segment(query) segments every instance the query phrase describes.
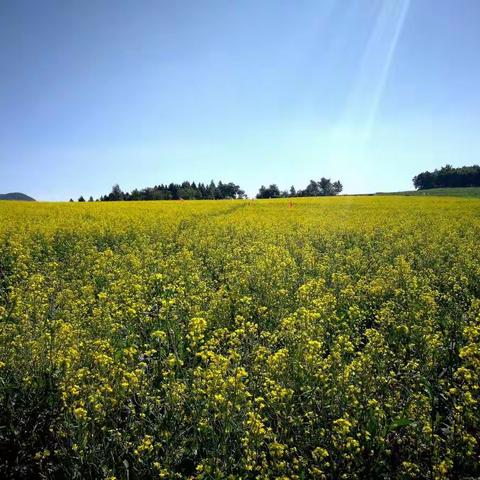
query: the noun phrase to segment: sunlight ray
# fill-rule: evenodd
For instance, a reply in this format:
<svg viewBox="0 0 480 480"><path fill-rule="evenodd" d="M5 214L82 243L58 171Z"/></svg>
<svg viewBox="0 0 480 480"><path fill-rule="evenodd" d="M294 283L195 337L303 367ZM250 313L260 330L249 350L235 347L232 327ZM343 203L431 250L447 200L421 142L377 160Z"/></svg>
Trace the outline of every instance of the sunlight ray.
<svg viewBox="0 0 480 480"><path fill-rule="evenodd" d="M352 104L353 114L361 114L363 118L362 136L367 143L371 135L379 105L384 92L386 83L401 33L403 29L410 5L411 0L386 0L383 4L365 52L360 68L360 73L358 81L353 92ZM363 111L357 112L353 109L358 108Z"/></svg>
<svg viewBox="0 0 480 480"><path fill-rule="evenodd" d="M332 130L328 157L330 163L343 163L351 161L352 153L355 157L355 161L363 162L368 161L367 155L374 131L377 114L383 96L398 44L408 13L412 0L379 0L375 7L373 16L371 30L358 66L357 73L352 81L352 88L346 100L343 112Z"/></svg>
<svg viewBox="0 0 480 480"><path fill-rule="evenodd" d="M352 89L347 99L344 112L337 125L335 137L342 136L342 132L348 131L364 143L368 143L374 126L376 116L384 91L389 72L391 68L400 35L403 29L410 5L411 0L382 0L375 14L370 34L363 54L359 63L358 72L353 82Z"/></svg>

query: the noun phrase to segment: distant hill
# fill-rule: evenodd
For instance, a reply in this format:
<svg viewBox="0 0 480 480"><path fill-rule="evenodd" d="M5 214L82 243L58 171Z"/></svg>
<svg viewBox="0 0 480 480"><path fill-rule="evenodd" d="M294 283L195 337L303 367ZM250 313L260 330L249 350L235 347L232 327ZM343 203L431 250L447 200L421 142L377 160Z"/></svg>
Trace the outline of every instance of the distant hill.
<svg viewBox="0 0 480 480"><path fill-rule="evenodd" d="M473 197L480 198L480 187L454 187L450 188L437 188L418 190L412 191L390 192L378 192L374 195L389 195L412 196L445 196L468 197Z"/></svg>
<svg viewBox="0 0 480 480"><path fill-rule="evenodd" d="M18 192L11 192L13 193L1 194L0 195L0 200L7 200L26 201L35 201L35 199L25 194Z"/></svg>

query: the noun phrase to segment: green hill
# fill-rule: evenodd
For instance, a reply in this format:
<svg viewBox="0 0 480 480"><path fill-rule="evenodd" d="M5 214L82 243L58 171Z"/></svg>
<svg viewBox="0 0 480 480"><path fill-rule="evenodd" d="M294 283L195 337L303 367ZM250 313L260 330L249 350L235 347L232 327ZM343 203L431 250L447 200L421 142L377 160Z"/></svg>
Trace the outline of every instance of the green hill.
<svg viewBox="0 0 480 480"><path fill-rule="evenodd" d="M460 188L439 188L420 190L412 191L390 192L378 192L374 195L388 195L411 196L444 196L467 197L475 197L480 198L480 187L464 187Z"/></svg>
<svg viewBox="0 0 480 480"><path fill-rule="evenodd" d="M6 200L25 201L35 201L35 199L25 194L18 192L11 192L13 193L1 194L0 195L0 200Z"/></svg>

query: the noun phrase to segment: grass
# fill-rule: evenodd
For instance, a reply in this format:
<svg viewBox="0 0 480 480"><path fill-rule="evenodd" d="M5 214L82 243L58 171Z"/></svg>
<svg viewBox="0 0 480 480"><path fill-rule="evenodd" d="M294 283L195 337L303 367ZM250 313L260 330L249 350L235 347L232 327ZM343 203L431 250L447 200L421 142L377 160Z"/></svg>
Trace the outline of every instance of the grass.
<svg viewBox="0 0 480 480"><path fill-rule="evenodd" d="M437 188L425 190L413 191L389 192L377 192L376 195L387 195L410 196L443 196L466 197L473 197L480 198L480 187L462 187L458 188Z"/></svg>

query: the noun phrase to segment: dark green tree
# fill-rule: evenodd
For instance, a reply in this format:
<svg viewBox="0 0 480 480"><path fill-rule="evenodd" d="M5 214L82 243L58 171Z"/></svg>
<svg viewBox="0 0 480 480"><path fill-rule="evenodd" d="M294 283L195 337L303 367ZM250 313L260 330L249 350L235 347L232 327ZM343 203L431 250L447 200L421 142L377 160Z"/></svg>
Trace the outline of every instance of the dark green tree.
<svg viewBox="0 0 480 480"><path fill-rule="evenodd" d="M258 193L257 192L256 198L260 199L265 198L279 198L281 195L279 188L276 184L271 184L269 187L261 186Z"/></svg>
<svg viewBox="0 0 480 480"><path fill-rule="evenodd" d="M324 177L322 177L318 183L319 187L320 195L323 196L330 196L335 195L333 186L331 180Z"/></svg>
<svg viewBox="0 0 480 480"><path fill-rule="evenodd" d="M340 181L337 181L333 183L333 190L335 196L343 191L343 186Z"/></svg>
<svg viewBox="0 0 480 480"><path fill-rule="evenodd" d="M413 178L413 183L416 189L446 188L457 187L476 187L480 186L480 165L467 166L455 168L448 164L438 170L438 168L432 172L426 171L419 174Z"/></svg>
<svg viewBox="0 0 480 480"><path fill-rule="evenodd" d="M134 188L131 193L123 192L118 185L113 186L111 194L100 197L100 201L114 201L123 200L127 201L150 200L207 199L237 199L245 197L245 192L236 184L232 182L227 183L219 182L217 186L213 180L208 186L202 183L185 181L180 184L171 183L168 185L161 184L139 190Z"/></svg>
<svg viewBox="0 0 480 480"><path fill-rule="evenodd" d="M119 185L115 184L112 188L111 192L108 196L108 201L120 201L124 199L124 194Z"/></svg>

